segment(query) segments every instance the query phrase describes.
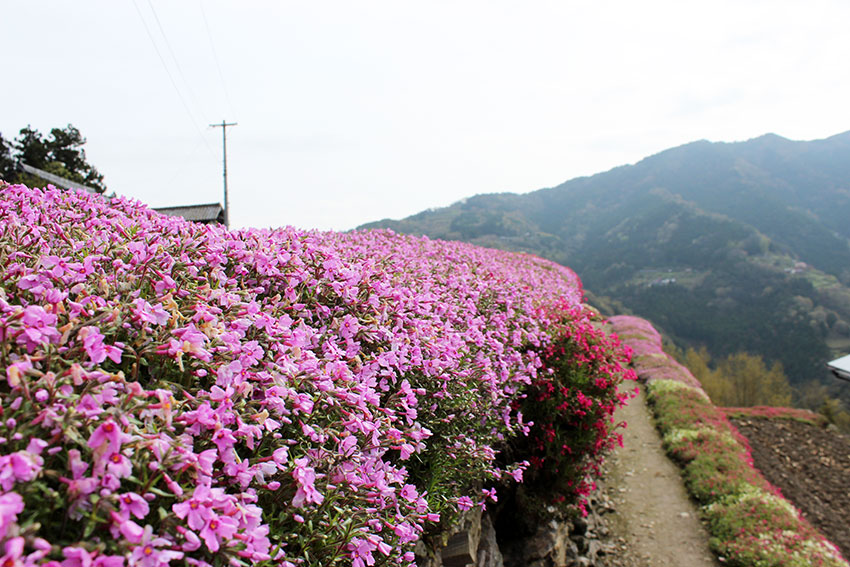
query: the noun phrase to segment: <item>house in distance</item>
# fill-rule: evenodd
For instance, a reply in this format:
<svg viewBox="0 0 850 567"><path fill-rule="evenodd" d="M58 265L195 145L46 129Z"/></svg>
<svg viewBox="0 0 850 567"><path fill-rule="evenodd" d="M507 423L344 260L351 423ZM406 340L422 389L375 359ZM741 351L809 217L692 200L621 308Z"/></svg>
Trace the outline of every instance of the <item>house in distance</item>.
<svg viewBox="0 0 850 567"><path fill-rule="evenodd" d="M208 204L189 205L154 208L154 210L165 215L181 217L189 221L205 224L224 224L225 220L224 207L219 203L212 203Z"/></svg>

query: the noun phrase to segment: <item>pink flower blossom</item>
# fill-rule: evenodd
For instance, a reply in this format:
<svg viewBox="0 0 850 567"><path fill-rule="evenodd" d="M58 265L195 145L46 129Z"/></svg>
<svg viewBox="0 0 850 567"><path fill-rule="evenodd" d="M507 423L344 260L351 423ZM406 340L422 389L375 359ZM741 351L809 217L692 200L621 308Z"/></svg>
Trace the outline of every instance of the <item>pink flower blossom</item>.
<svg viewBox="0 0 850 567"><path fill-rule="evenodd" d="M167 539L154 536L151 526L146 526L138 544L131 552L128 563L130 567L167 567L171 561L183 558L184 552L172 549L172 545Z"/></svg>
<svg viewBox="0 0 850 567"><path fill-rule="evenodd" d="M92 553L83 548L70 546L62 549L65 559L61 564L62 567L92 567L93 561Z"/></svg>
<svg viewBox="0 0 850 567"><path fill-rule="evenodd" d="M88 446L93 449L97 450L106 445L108 452L119 452L123 444L129 441L131 437L123 432L120 427L113 420L107 420L100 424L93 432L88 442Z"/></svg>
<svg viewBox="0 0 850 567"><path fill-rule="evenodd" d="M132 492L117 495L121 516L126 519L132 515L134 517L140 519L144 518L149 512L149 505L142 497L137 494Z"/></svg>
<svg viewBox="0 0 850 567"><path fill-rule="evenodd" d="M226 516L219 516L214 513L210 515L206 524L202 529L199 534L205 543L208 549L213 552L218 551L220 546L220 542L229 540L236 532L239 526L237 521L230 517Z"/></svg>
<svg viewBox="0 0 850 567"><path fill-rule="evenodd" d="M5 491L10 491L16 482L27 482L35 479L42 469L43 458L38 455L26 450L22 450L5 456L0 456L0 486Z"/></svg>
<svg viewBox="0 0 850 567"><path fill-rule="evenodd" d="M18 493L12 492L8 492L0 496L0 539L7 534L8 528L17 521L17 515L23 511L24 507L23 499Z"/></svg>
<svg viewBox="0 0 850 567"><path fill-rule="evenodd" d="M470 497L466 496L462 496L457 499L457 505L460 510L465 511L470 509L473 507L474 503Z"/></svg>
<svg viewBox="0 0 850 567"><path fill-rule="evenodd" d="M21 332L17 335L16 342L22 345L26 348L28 353L31 353L42 344L47 343L56 343L61 335L55 327L57 320L56 314L48 313L44 308L38 305L30 305L23 310L23 315L20 320L23 326Z"/></svg>
<svg viewBox="0 0 850 567"><path fill-rule="evenodd" d="M14 537L7 540L4 547L5 551L4 555L0 559L0 564L4 567L23 567L24 563L22 560L24 553L24 547L25 541L23 537Z"/></svg>
<svg viewBox="0 0 850 567"><path fill-rule="evenodd" d="M314 483L316 479L316 475L315 470L311 467L307 466L308 462L306 458L295 459L296 469L291 473L297 484L297 490L291 504L299 509L310 503L320 504L324 501L324 497L315 487Z"/></svg>
<svg viewBox="0 0 850 567"><path fill-rule="evenodd" d="M83 346L91 361L95 364L101 364L107 357L116 363L120 363L122 354L121 349L113 345L106 345L103 343L104 337L96 327L92 326L87 326L80 329L79 335L83 342Z"/></svg>
<svg viewBox="0 0 850 567"><path fill-rule="evenodd" d="M172 510L177 517L181 519L185 519L189 527L194 530L199 530L206 524L213 513L211 509L213 495L208 486L204 485L196 487L190 499L172 505Z"/></svg>
<svg viewBox="0 0 850 567"><path fill-rule="evenodd" d="M132 464L129 458L121 453L113 453L106 458L106 469L108 473L113 475L117 478L120 479L129 477L132 473Z"/></svg>

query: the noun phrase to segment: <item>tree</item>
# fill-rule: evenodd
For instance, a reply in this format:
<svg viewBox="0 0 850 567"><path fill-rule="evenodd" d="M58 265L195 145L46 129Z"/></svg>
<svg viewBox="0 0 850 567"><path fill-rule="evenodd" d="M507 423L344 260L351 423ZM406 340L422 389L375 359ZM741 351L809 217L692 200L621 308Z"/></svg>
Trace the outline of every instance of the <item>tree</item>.
<svg viewBox="0 0 850 567"><path fill-rule="evenodd" d="M761 356L754 356L744 352L739 352L728 357L719 364L717 370L723 380L731 384L731 398L726 405L742 407L759 405L778 406L791 406L791 388L780 364L776 362L768 369Z"/></svg>
<svg viewBox="0 0 850 567"><path fill-rule="evenodd" d="M15 160L12 151L13 147L11 142L6 140L0 132L0 180L5 180L12 181L14 176L17 174Z"/></svg>
<svg viewBox="0 0 850 567"><path fill-rule="evenodd" d="M107 189L103 181L103 175L98 172L96 168L87 162L83 147L86 141L77 128L70 124L64 128L53 128L47 138L29 125L21 129L17 138L11 143L7 142L0 133L0 177L12 183L24 183L31 186L42 186L46 182L38 178L21 172L18 167L21 162L93 188L102 193Z"/></svg>
<svg viewBox="0 0 850 567"><path fill-rule="evenodd" d="M780 363L774 363L769 369L761 357L743 352L735 353L720 361L715 368L711 368L711 356L704 347L697 350L689 348L685 351L678 349L672 349L674 357L688 368L701 384L704 390L716 405L730 407L747 407L759 405L776 406L791 406L792 390Z"/></svg>

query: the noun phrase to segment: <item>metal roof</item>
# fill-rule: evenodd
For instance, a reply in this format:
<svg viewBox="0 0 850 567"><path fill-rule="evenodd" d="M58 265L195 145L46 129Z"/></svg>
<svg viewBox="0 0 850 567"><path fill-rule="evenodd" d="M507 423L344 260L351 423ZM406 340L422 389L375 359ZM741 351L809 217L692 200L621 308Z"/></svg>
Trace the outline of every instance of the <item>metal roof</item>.
<svg viewBox="0 0 850 567"><path fill-rule="evenodd" d="M827 363L827 367L831 370L836 377L846 380L850 380L850 355L846 355Z"/></svg>
<svg viewBox="0 0 850 567"><path fill-rule="evenodd" d="M60 187L67 190L81 189L93 194L100 193L97 189L81 184L32 166L22 162L19 164L25 172L43 179L57 187Z"/></svg>
<svg viewBox="0 0 850 567"><path fill-rule="evenodd" d="M157 212L171 216L177 216L193 222L210 223L214 222L219 223L224 223L224 209L220 203L211 203L207 204L191 205L154 208Z"/></svg>

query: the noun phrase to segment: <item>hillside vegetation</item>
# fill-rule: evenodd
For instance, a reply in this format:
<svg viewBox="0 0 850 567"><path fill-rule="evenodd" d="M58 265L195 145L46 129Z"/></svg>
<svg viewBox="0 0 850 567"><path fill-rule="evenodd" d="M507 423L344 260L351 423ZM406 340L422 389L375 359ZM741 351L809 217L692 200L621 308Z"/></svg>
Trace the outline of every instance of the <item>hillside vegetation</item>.
<svg viewBox="0 0 850 567"><path fill-rule="evenodd" d="M739 143L696 142L665 151L634 164L523 195L507 194L479 195L445 208L426 211L399 221L386 220L366 225L508 249L532 252L572 267L580 276L598 306L613 313L627 310L649 318L682 348L705 346L716 360L742 351L761 356L769 366L778 361L794 386L827 377L823 362L850 349L850 177L850 132L822 140L801 143L770 135Z"/></svg>
<svg viewBox="0 0 850 567"><path fill-rule="evenodd" d="M641 380L646 382L648 398L666 452L680 467L687 490L700 507L700 516L711 535L709 545L724 564L739 567L848 567L835 543L826 539L782 493L765 478L767 472L755 469L750 445L730 421L727 412L713 404L692 374L662 350L661 336L647 320L629 316L614 316L609 321L613 328L634 351L633 362ZM776 408L760 408L748 414L782 416L788 419L816 419L815 415L805 411ZM813 506L814 494L797 492L809 509ZM731 410L740 415L741 409Z"/></svg>

